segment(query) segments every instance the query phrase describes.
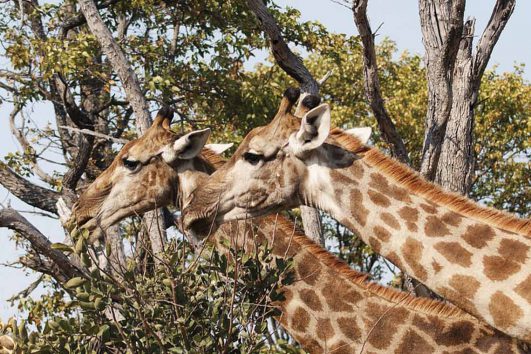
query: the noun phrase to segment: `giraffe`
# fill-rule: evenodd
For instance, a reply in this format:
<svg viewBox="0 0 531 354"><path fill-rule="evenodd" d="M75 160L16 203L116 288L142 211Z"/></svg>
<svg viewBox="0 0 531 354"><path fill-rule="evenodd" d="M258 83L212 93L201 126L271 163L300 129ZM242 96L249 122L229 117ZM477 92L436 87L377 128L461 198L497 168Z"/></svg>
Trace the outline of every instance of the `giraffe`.
<svg viewBox="0 0 531 354"><path fill-rule="evenodd" d="M424 179L408 167L386 156L376 149L365 145L357 138L348 136L338 129L330 130L330 107L315 96L306 96L295 115L290 112L298 97L297 91L287 90L277 113L270 125L254 128L246 137L230 160L194 191L183 211L184 228L200 239L222 222L258 216L303 205L316 207L329 214L358 235L376 251L455 305L504 332L531 343L531 222L493 209L483 207L462 196L445 191Z"/></svg>
<svg viewBox="0 0 531 354"><path fill-rule="evenodd" d="M107 228L126 217L141 214L147 211L174 203L177 197L178 175L179 167L186 161L200 164L202 160L197 157L203 154L214 154L209 148L201 152L210 134L210 129L194 131L181 136L170 131L170 123L174 112L164 107L158 113L151 126L142 137L126 143L108 168L95 179L81 194L78 200L74 205L69 223L89 230L91 242L97 240ZM221 152L229 146L221 146Z"/></svg>
<svg viewBox="0 0 531 354"><path fill-rule="evenodd" d="M369 281L367 275L356 271L302 234L288 219L280 215L270 215L258 219L235 221L221 225L219 229L207 238L222 250L226 244L244 248L248 253L256 250L255 243L271 245L274 257L293 258L294 282L280 289L285 298L276 304L282 313L277 318L281 325L310 353L419 353L442 352L500 353L525 352L516 339L510 337L454 306L433 300L415 297L407 293L385 287ZM179 176L179 197L185 201L195 189L206 181L207 174L194 169L189 169ZM213 167L220 167L223 163L218 159L213 162Z"/></svg>
<svg viewBox="0 0 531 354"><path fill-rule="evenodd" d="M433 300L415 297L410 294L376 284L367 280L367 275L354 270L305 236L294 229L293 224L283 217L271 215L257 221L259 231L255 237L272 245L272 254L281 257L292 257L295 276L294 282L281 288L285 299L276 304L282 313L277 318L281 325L310 353L463 353L498 353L525 352L524 346L519 346L517 339L510 337L454 306ZM214 237L234 237L233 233L223 234L224 230L235 230L224 223Z"/></svg>
<svg viewBox="0 0 531 354"><path fill-rule="evenodd" d="M238 246L245 247L247 240L271 244L274 254L280 257L294 257L294 269L296 281L282 289L285 299L276 304L281 311L278 321L302 346L312 353L346 353L366 351L384 353L393 352L400 353L442 351L452 352L469 350L482 353L497 352L517 353L523 351L514 340L455 307L426 299L417 299L412 296L368 282L364 275L351 269L326 251L310 241L282 216L269 216L256 221L257 226L250 222L241 222L236 225L223 225L211 238L218 246L226 244L221 239L229 239ZM150 202L152 207L160 206L165 199L180 204L217 168L223 165L224 161L208 149L204 149L198 156L171 164L177 171L177 186L163 185L166 193L173 193L172 198L160 199L161 192L148 194L144 198L156 198ZM121 200L120 205L134 213L140 213L145 207L134 198L126 195L130 188L144 187L146 178L154 178L146 174L136 174L127 179L129 186L108 194L106 203L111 203L112 197ZM130 150L127 154L120 152L116 158L119 164L124 158L142 160ZM91 215L100 215L99 208L104 208L104 202L90 210ZM146 140L135 141L136 151L146 151L140 146ZM156 181L175 183L174 179L160 178ZM158 166L154 173L168 173ZM162 146L167 145L169 139L160 139ZM234 229L243 231L234 236ZM97 179L94 183L107 185ZM194 146L197 152L202 143ZM155 119L154 127L160 123ZM161 150L153 147L152 152ZM83 205L77 204L78 211ZM251 245L247 249L256 249ZM167 114L160 114L168 119Z"/></svg>

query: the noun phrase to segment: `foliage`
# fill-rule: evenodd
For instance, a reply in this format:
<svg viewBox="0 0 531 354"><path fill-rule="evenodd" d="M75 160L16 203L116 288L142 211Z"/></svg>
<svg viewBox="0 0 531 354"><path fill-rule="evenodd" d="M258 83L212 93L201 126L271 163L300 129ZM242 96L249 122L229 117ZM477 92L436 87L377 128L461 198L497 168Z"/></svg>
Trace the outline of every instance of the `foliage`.
<svg viewBox="0 0 531 354"><path fill-rule="evenodd" d="M162 265L153 275L141 272L136 261L130 259L125 269L111 270L98 266L93 252L87 248L84 237L80 235L75 247L57 244L54 248L77 253L84 264L92 269L88 278L76 277L65 283L64 288L52 287L50 293L37 301L29 299L20 301L19 307L28 313L27 318L17 323L13 318L3 331L13 333L19 352L36 353L147 353L166 352L170 353L257 352L299 352L296 348L284 341L271 342L271 316L278 313L271 303L282 298L279 288L291 282L290 261L273 257L267 248L261 246L255 254L245 254L240 250L231 249L228 254L220 254L214 249L206 259L195 256L186 241L173 240L160 257Z"/></svg>
<svg viewBox="0 0 531 354"><path fill-rule="evenodd" d="M284 281L288 264L273 260L267 249L251 258L233 250L229 257L213 251L209 260L196 259L185 241L172 241L163 256L165 267L159 271L141 264L145 258L128 257L128 266L117 275L105 269L93 269L89 279L66 290L54 282L39 300L20 299L19 306L28 313L25 322L12 323L2 330L13 332L19 340L19 347L27 351L60 352L189 351L193 352L280 351L288 352L298 350L278 338L267 341L271 329L264 324L274 311L265 305L278 298L277 287ZM114 3L100 12L137 73L144 92L155 110L164 102L176 109L180 129L213 127L215 141L237 143L253 127L264 124L275 114L282 91L295 84L273 61L256 63L254 69L245 69L257 51L267 49L268 43L244 0L161 1L157 0L135 0ZM7 165L20 175L35 178L32 163L53 163L53 184L48 183L48 188L59 189L64 168L76 162L77 135L42 127L46 121L55 119L53 126L73 124L63 110L66 91L71 95L75 106L93 118L93 130L127 140L136 134L120 81L85 24L65 32L62 27L78 14L75 1L63 0L21 10L20 5L27 1L0 4L0 39L3 45L0 52L6 70L0 70L2 104L14 102L24 108L17 117L23 119L27 140L43 148L8 154L4 159ZM531 89L521 66L511 73L487 72L484 76L476 112L476 176L472 192L473 199L529 217L531 210L529 155L531 136ZM322 88L323 99L332 105L333 124L340 127L373 126L373 143L386 151L364 93L361 48L358 38L329 32L319 23L301 21L297 9L282 9L267 1L288 43L297 45L299 51L313 53L305 58L305 64L316 78L334 72ZM405 142L413 169L419 166L427 101L425 70L420 56L404 53L397 58L396 46L389 40L384 40L377 47L380 80L386 106ZM332 250L350 264L380 280L386 264L373 251L336 222L326 218L325 232ZM84 187L108 165L119 146L96 139L91 159L79 187ZM54 107L55 117L38 117L31 113L32 104L43 102ZM85 264L97 264L80 239L78 249ZM131 244L137 239L140 228L128 223L125 236ZM117 306L123 319L108 318L111 306ZM58 81L65 92L55 92Z"/></svg>

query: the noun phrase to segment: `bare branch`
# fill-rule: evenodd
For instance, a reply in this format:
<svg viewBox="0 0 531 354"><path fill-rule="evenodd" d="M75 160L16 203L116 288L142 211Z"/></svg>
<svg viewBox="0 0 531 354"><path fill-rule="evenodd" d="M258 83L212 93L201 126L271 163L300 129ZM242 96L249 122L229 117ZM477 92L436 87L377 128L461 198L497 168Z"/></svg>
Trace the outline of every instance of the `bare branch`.
<svg viewBox="0 0 531 354"><path fill-rule="evenodd" d="M25 289L14 295L11 298L7 299L8 302L12 302L19 298L25 298L31 294L40 284L42 281L44 277L44 275L40 275L38 278L27 287Z"/></svg>
<svg viewBox="0 0 531 354"><path fill-rule="evenodd" d="M333 72L333 70L330 70L320 79L318 81L319 86L321 86L332 76Z"/></svg>
<svg viewBox="0 0 531 354"><path fill-rule="evenodd" d="M385 107L381 92L378 74L378 69L374 42L374 38L367 15L367 0L353 0L352 9L355 23L361 38L363 46L363 50L365 85L365 91L371 107L376 119L383 138L390 146L394 156L404 163L408 163L409 159L405 145L402 139L396 130L396 128Z"/></svg>
<svg viewBox="0 0 531 354"><path fill-rule="evenodd" d="M260 22L263 30L266 33L270 40L272 53L277 63L285 72L296 80L301 86L301 91L316 95L319 91L319 85L304 65L301 59L292 52L282 37L280 29L273 16L268 11L266 6L262 0L246 0L251 11L256 15Z"/></svg>
<svg viewBox="0 0 531 354"><path fill-rule="evenodd" d="M72 127L66 126L59 126L58 128L74 132L106 139L116 143L123 144L124 144L130 141L128 139L124 139L118 138L86 129L80 129Z"/></svg>
<svg viewBox="0 0 531 354"><path fill-rule="evenodd" d="M60 196L60 194L52 190L41 187L34 184L25 179L14 172L4 163L0 161L0 182L9 192L28 204L35 207L57 215L57 210L55 204Z"/></svg>
<svg viewBox="0 0 531 354"><path fill-rule="evenodd" d="M28 141L22 132L16 127L15 122L15 118L18 113L21 112L21 107L16 103L15 106L9 117L10 129L12 133L15 137L19 143L26 154L29 152L29 156L31 163L31 167L35 174L45 182L52 185L54 184L54 179L48 174L42 170L38 164L34 149Z"/></svg>
<svg viewBox="0 0 531 354"><path fill-rule="evenodd" d="M137 127L142 135L150 126L151 121L148 104L141 90L138 79L129 62L109 30L106 26L98 12L98 8L92 0L81 0L79 3L88 25L91 31L96 37L100 43L103 52L109 59L111 65L120 78L128 100L134 111Z"/></svg>
<svg viewBox="0 0 531 354"><path fill-rule="evenodd" d="M84 15L83 14L79 14L79 15L74 16L64 21L64 23L61 27L61 37L65 37L69 30L73 29L86 23L86 20ZM108 1L104 1L97 5L98 10L99 9L104 9L114 4L119 2L121 0L106 0Z"/></svg>
<svg viewBox="0 0 531 354"><path fill-rule="evenodd" d="M280 29L274 18L268 11L262 0L247 0L248 6L258 18L264 31L270 39L272 53L277 63L285 72L296 80L300 84L302 92L317 95L319 92L319 84L304 65L301 59L292 52L282 37ZM317 210L313 208L305 206L301 206L301 216L303 223L305 233L316 242L324 245L324 239L322 233L322 228L319 214Z"/></svg>
<svg viewBox="0 0 531 354"><path fill-rule="evenodd" d="M34 250L40 255L47 257L58 266L63 274L70 278L76 276L80 276L84 273L78 268L61 252L51 248L51 242L36 228L26 219L16 211L10 208L5 208L0 211L0 227L6 227L17 232L29 242Z"/></svg>
<svg viewBox="0 0 531 354"><path fill-rule="evenodd" d="M476 53L474 58L473 71L473 78L478 86L479 87L481 78L491 56L493 49L506 25L512 14L515 7L515 0L497 0L489 21L476 47Z"/></svg>
<svg viewBox="0 0 531 354"><path fill-rule="evenodd" d="M85 170L89 161L92 151L93 146L94 138L93 136L86 136L81 133L78 137L78 149L77 153L75 157L71 162L71 168L64 174L63 181L63 186L71 191L75 191L78 182Z"/></svg>

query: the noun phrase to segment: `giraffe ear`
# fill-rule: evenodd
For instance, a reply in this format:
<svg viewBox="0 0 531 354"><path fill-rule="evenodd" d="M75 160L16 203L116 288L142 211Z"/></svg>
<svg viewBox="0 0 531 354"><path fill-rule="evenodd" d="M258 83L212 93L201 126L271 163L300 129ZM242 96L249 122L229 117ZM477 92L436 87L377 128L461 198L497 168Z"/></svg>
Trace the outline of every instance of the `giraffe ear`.
<svg viewBox="0 0 531 354"><path fill-rule="evenodd" d="M328 104L322 104L307 112L302 119L299 131L290 137L289 145L292 147L293 151L296 155L316 148L322 145L328 136L330 129L330 108Z"/></svg>
<svg viewBox="0 0 531 354"><path fill-rule="evenodd" d="M343 131L347 134L353 136L357 138L361 141L362 144L367 144L372 134L372 128L370 127L361 127L357 128L353 128Z"/></svg>
<svg viewBox="0 0 531 354"><path fill-rule="evenodd" d="M232 143L229 143L225 144L206 144L205 147L212 151L216 154L220 155L221 154L230 148L235 144Z"/></svg>
<svg viewBox="0 0 531 354"><path fill-rule="evenodd" d="M210 135L211 130L207 128L207 129L195 131L189 133L183 136L178 139L172 144L166 147L162 153L162 158L168 163L172 162L176 159L191 159L198 155L204 146Z"/></svg>

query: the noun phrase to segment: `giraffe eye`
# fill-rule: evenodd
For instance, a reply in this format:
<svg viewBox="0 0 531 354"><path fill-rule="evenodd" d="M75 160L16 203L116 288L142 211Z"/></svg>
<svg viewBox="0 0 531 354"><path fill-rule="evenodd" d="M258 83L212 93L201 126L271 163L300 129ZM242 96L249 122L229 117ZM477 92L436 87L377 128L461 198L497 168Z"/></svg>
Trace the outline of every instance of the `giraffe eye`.
<svg viewBox="0 0 531 354"><path fill-rule="evenodd" d="M122 161L124 166L129 170L133 172L137 172L140 168L142 166L139 160L129 160L126 158L125 157Z"/></svg>
<svg viewBox="0 0 531 354"><path fill-rule="evenodd" d="M264 156L260 154L250 153L252 152L246 152L243 156L244 159L252 165L256 165L262 160Z"/></svg>

